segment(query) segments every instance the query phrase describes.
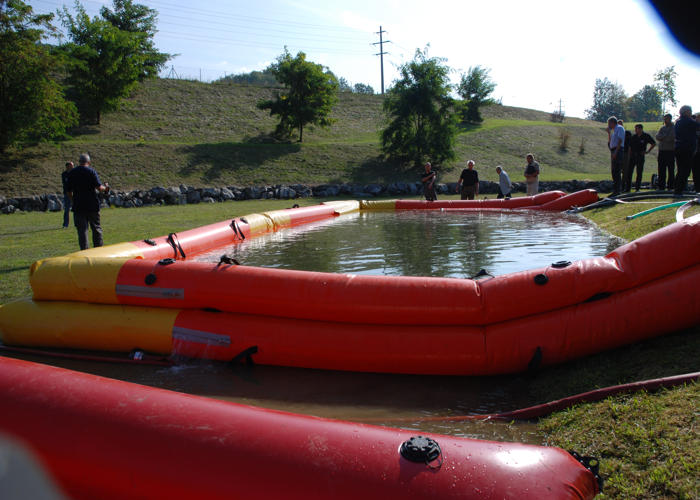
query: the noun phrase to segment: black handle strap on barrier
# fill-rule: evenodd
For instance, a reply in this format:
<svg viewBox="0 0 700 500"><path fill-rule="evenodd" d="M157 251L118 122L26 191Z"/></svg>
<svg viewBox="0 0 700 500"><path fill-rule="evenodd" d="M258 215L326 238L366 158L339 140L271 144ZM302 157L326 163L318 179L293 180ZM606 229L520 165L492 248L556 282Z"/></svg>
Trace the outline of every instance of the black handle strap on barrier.
<svg viewBox="0 0 700 500"><path fill-rule="evenodd" d="M234 218L230 224L232 228L234 233L240 240L245 240L245 236L242 231L239 227L237 222Z"/></svg>
<svg viewBox="0 0 700 500"><path fill-rule="evenodd" d="M158 244L152 239L147 238L142 241L151 246L155 246Z"/></svg>
<svg viewBox="0 0 700 500"><path fill-rule="evenodd" d="M174 251L174 258L177 258L179 252L183 260L187 258L186 257L184 250L183 250L176 233L169 233L166 241L171 245Z"/></svg>
<svg viewBox="0 0 700 500"><path fill-rule="evenodd" d="M230 364L235 367L245 361L245 363L248 367L252 367L255 364L251 356L258 352L258 346L252 346L244 350L239 353L231 359Z"/></svg>
<svg viewBox="0 0 700 500"><path fill-rule="evenodd" d="M224 254L224 255L221 256L219 261L216 267L218 267L217 268L223 264L234 265L241 265L239 261L236 259L230 256Z"/></svg>
<svg viewBox="0 0 700 500"><path fill-rule="evenodd" d="M145 276L144 281L146 285L152 285L156 283L157 279L155 272L157 266L165 266L173 264L177 261L172 258L165 258L158 261L153 267L150 273Z"/></svg>
<svg viewBox="0 0 700 500"><path fill-rule="evenodd" d="M484 269L482 269L474 275L469 278L473 280L476 279L482 278L488 276L492 278L494 277L493 275Z"/></svg>

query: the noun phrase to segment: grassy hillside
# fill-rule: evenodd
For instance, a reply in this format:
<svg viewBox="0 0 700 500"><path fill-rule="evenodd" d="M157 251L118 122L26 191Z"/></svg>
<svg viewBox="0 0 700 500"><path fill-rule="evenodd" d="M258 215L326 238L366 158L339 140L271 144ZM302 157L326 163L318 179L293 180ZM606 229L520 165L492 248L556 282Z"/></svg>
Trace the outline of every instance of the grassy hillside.
<svg viewBox="0 0 700 500"><path fill-rule="evenodd" d="M401 168L381 160L378 137L384 121L381 96L342 93L332 115L336 122L330 129L306 129L304 143L270 144L267 136L275 128L276 120L254 106L258 101L269 97L273 91L265 88L162 79L146 82L115 112L104 115L100 127L84 127L66 142L40 144L9 152L0 161L0 195L17 196L59 191L61 166L69 159L76 159L81 152L88 151L103 179L120 190L184 184L196 186L347 182L352 183L388 182L398 180L417 180L417 171ZM546 112L494 105L483 109L484 124L464 128L457 139L457 160L441 167L441 182L455 182L467 159L474 159L482 178L496 180L495 165L503 165L515 181L520 181L524 153L533 151L542 165L542 180L587 179L607 179L608 157L605 145L607 137L600 123L567 118L564 124L552 124ZM568 150L560 149L562 131L569 134Z"/></svg>

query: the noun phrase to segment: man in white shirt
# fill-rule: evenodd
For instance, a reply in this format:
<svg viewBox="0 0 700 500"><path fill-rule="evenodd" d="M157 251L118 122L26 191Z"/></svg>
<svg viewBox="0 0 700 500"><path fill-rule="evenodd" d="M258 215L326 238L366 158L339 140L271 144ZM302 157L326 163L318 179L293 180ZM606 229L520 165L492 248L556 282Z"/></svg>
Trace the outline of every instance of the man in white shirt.
<svg viewBox="0 0 700 500"><path fill-rule="evenodd" d="M623 126L619 125L616 117L613 116L608 119L608 130L609 139L608 144L611 154L611 172L613 183L613 191L611 195L614 196L620 193L621 173L622 169L625 137L625 131Z"/></svg>

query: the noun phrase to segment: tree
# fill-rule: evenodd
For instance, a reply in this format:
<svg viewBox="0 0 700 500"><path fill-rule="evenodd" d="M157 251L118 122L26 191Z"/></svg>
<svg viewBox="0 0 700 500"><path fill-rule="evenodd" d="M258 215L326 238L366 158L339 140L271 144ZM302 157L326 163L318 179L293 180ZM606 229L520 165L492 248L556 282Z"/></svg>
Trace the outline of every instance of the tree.
<svg viewBox="0 0 700 500"><path fill-rule="evenodd" d="M338 91L341 92L352 92L352 86L348 81L348 80L341 76L338 80Z"/></svg>
<svg viewBox="0 0 700 500"><path fill-rule="evenodd" d="M467 105L463 111L463 120L466 122L479 123L483 121L479 111L479 107L495 102L488 97L494 90L496 85L489 76L490 70L478 65L474 67L470 67L466 75L462 75L457 91Z"/></svg>
<svg viewBox="0 0 700 500"><path fill-rule="evenodd" d="M156 32L157 11L140 4L135 4L130 0L113 0L114 12L104 5L99 12L104 19L120 30L140 35L140 49L142 66L140 70L139 80L152 77L156 77L167 61L171 58L170 54L158 52L153 41Z"/></svg>
<svg viewBox="0 0 700 500"><path fill-rule="evenodd" d="M454 142L457 131L457 118L453 111L453 101L450 97L451 87L448 76L450 71L441 58L429 58L426 51L418 49L413 60L402 65L399 69L400 77L386 94L383 108L389 119L389 124L381 133L382 150L388 156L399 161L411 161L418 166L426 159L439 162L454 158Z"/></svg>
<svg viewBox="0 0 700 500"><path fill-rule="evenodd" d="M675 98L675 79L677 75L675 70L675 66L670 66L666 68L658 71L654 74L654 80L657 85L657 89L661 97L662 103L662 113L665 113L665 104L668 102L675 106L677 102Z"/></svg>
<svg viewBox="0 0 700 500"><path fill-rule="evenodd" d="M363 94L370 94L370 95L374 94L374 88L367 84L358 83L354 85L353 90L354 93Z"/></svg>
<svg viewBox="0 0 700 500"><path fill-rule="evenodd" d="M138 13L124 11L127 7L136 9L141 6L115 0L115 13L106 13L115 23L97 17L90 19L82 6L76 0L75 7L76 13L75 17L64 7L59 14L71 41L61 48L68 57L68 81L70 93L77 103L82 116L87 121L99 124L102 112L115 110L122 98L127 96L142 78L155 77L161 60L149 49L152 32L122 30L117 25L121 25L129 29L148 29L149 21L138 17Z"/></svg>
<svg viewBox="0 0 700 500"><path fill-rule="evenodd" d="M217 80L216 83L229 83L244 84L265 87L276 87L280 85L268 68L262 71L253 71L249 73L245 73L233 75L228 75Z"/></svg>
<svg viewBox="0 0 700 500"><path fill-rule="evenodd" d="M77 124L77 113L73 104L65 100L61 86L52 76L57 72L59 59L51 55L48 48L40 42L46 34L56 30L50 23L54 15L34 15L32 7L19 0L0 0L0 152L4 152L8 146L25 140L36 139L53 139L62 137L67 129Z"/></svg>
<svg viewBox="0 0 700 500"><path fill-rule="evenodd" d="M592 107L586 111L587 118L592 120L604 122L611 116L615 116L619 118L624 118L624 108L627 97L622 87L617 83L612 83L607 77L603 79L596 79Z"/></svg>
<svg viewBox="0 0 700 500"><path fill-rule="evenodd" d="M629 98L626 103L627 113L627 118L636 121L660 121L662 114L662 102L661 97L657 88L651 85L645 85L642 89Z"/></svg>
<svg viewBox="0 0 700 500"><path fill-rule="evenodd" d="M335 76L321 65L306 60L306 54L300 51L295 58L286 50L268 69L275 77L277 81L284 85L286 92L282 94L276 92L276 98L272 100L265 100L258 102L257 107L261 109L269 110L271 115L278 115L281 119L276 128L277 135L288 138L296 128L299 134L299 142L303 141L303 129L306 124L312 124L324 127L331 124L330 114L337 99L338 82Z"/></svg>

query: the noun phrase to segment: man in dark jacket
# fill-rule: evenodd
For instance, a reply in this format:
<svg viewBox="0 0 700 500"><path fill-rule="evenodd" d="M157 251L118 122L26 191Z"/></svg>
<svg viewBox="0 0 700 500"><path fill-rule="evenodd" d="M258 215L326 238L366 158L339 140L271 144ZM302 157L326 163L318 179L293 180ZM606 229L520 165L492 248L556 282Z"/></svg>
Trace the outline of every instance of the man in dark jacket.
<svg viewBox="0 0 700 500"><path fill-rule="evenodd" d="M676 122L674 127L675 137L675 155L678 170L675 183L674 195L681 195L686 188L689 175L691 170L693 157L696 149L697 139L697 132L700 127L700 123L696 121L692 118L692 108L687 105L681 107L679 112L680 116Z"/></svg>
<svg viewBox="0 0 700 500"><path fill-rule="evenodd" d="M96 171L90 167L90 157L86 153L80 155L79 166L72 169L68 175L66 189L72 200L74 216L74 223L77 230L80 250L88 249L88 225L92 231L93 247L103 246L103 234L100 222L100 201L96 191L108 192L110 187L106 184L102 184Z"/></svg>
<svg viewBox="0 0 700 500"><path fill-rule="evenodd" d="M656 136L658 143L658 189L662 190L665 189L672 190L674 187L675 175L674 171L675 167L675 158L674 154L675 138L674 127L671 114L667 114L663 116L664 124L659 130Z"/></svg>
<svg viewBox="0 0 700 500"><path fill-rule="evenodd" d="M630 191L631 187L631 182L632 176L636 166L636 180L635 187L636 191L640 191L641 182L643 174L643 169L645 161L645 156L656 146L656 142L650 135L643 131L642 123L635 125L635 132L630 139L630 162L628 168L628 175L626 175L626 185L623 190ZM647 149L647 145L651 146Z"/></svg>
<svg viewBox="0 0 700 500"><path fill-rule="evenodd" d="M70 161L65 163L65 168L61 175L62 179L63 199L64 209L63 228L67 228L69 226L71 206L71 199L69 194L66 188L67 185L68 175L74 166L73 162Z"/></svg>

